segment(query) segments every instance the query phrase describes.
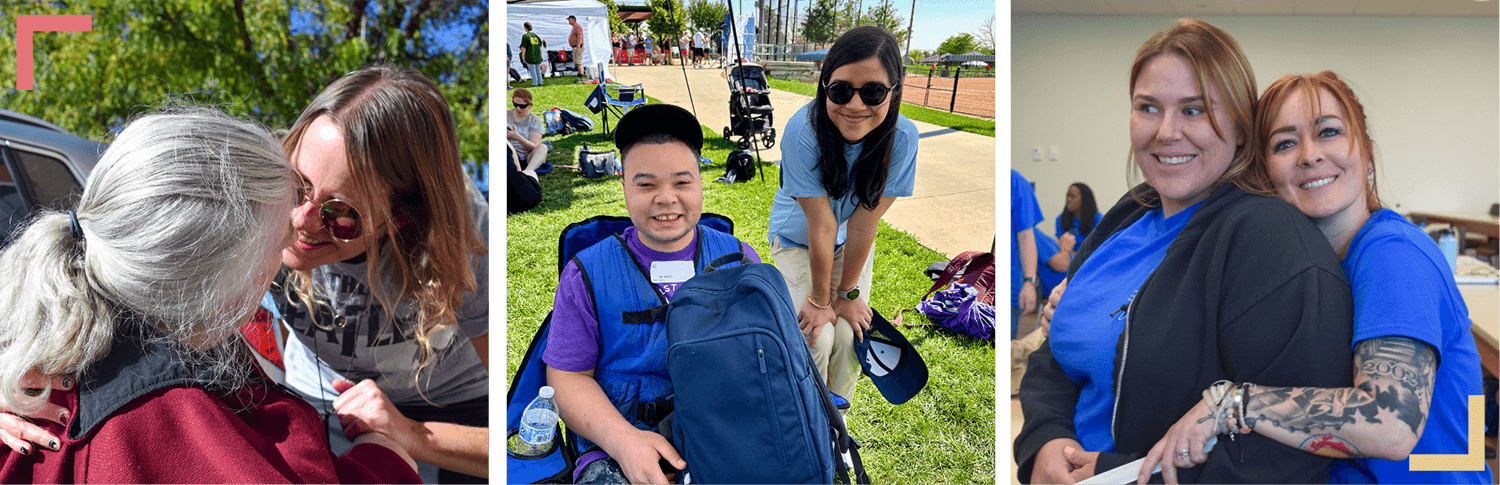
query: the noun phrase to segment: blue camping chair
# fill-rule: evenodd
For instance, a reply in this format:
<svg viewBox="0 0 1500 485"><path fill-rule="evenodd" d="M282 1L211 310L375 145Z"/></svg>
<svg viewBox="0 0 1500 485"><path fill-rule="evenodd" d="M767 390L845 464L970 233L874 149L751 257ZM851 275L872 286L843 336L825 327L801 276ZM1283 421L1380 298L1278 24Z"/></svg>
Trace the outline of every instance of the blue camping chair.
<svg viewBox="0 0 1500 485"><path fill-rule="evenodd" d="M553 446L539 456L520 456L507 452L507 479L509 483L571 483L576 454L573 446L578 438L570 432L554 434ZM507 441L519 431L523 410L537 395L540 388L545 385L545 369L541 357L546 347L552 315L550 311L533 337L507 393ZM567 263L579 252L605 239L621 233L631 225L629 217L611 216L597 216L568 225L559 236L557 267L559 275ZM700 219L699 224L733 235L733 223L728 217L704 212Z"/></svg>
<svg viewBox="0 0 1500 485"><path fill-rule="evenodd" d="M604 97L603 121L606 135L610 134L609 122L610 114L614 113L617 118L621 118L632 109L647 104L647 99L643 84L628 85L606 82L601 82L600 88Z"/></svg>

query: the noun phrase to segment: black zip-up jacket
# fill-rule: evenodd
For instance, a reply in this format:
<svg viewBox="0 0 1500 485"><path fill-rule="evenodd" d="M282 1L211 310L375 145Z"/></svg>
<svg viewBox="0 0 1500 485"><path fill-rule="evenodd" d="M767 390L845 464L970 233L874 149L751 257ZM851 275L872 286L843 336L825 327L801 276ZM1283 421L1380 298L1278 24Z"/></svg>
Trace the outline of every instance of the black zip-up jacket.
<svg viewBox="0 0 1500 485"><path fill-rule="evenodd" d="M1270 386L1348 387L1352 386L1352 298L1345 275L1329 243L1305 215L1277 198L1250 194L1230 184L1223 184L1206 199L1171 245L1159 267L1147 278L1128 310L1125 328L1119 338L1115 360L1114 453L1101 453L1095 469L1101 473L1144 456L1184 414L1200 401L1202 391L1220 379ZM1329 460L1251 433L1233 440L1222 436L1204 464L1177 473L1182 483L1326 483ZM1025 421L1014 447L1020 482L1029 483L1038 450L1055 438L1075 438L1073 418L1080 389L1053 358L1049 340L1032 354L1019 392ZM1106 214L1069 266L1070 277L1109 236L1129 226L1151 210L1126 195Z"/></svg>

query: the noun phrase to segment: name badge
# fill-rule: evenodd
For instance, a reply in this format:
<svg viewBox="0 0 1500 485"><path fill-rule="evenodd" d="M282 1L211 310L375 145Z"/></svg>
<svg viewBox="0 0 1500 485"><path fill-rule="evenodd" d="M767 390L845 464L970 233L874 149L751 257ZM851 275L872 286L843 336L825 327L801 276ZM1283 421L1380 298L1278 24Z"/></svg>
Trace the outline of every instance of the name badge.
<svg viewBox="0 0 1500 485"><path fill-rule="evenodd" d="M650 270L650 277L653 284L678 283L684 282L694 276L696 272L692 261L658 261L651 263Z"/></svg>

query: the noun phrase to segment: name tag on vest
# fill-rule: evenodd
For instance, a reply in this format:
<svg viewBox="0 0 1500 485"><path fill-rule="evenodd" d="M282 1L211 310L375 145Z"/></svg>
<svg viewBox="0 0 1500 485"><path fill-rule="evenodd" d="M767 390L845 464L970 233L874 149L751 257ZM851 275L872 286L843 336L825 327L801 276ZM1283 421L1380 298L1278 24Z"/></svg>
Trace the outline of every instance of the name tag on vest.
<svg viewBox="0 0 1500 485"><path fill-rule="evenodd" d="M658 261L651 263L650 272L650 276L652 284L680 283L686 281L695 275L695 269L692 261Z"/></svg>

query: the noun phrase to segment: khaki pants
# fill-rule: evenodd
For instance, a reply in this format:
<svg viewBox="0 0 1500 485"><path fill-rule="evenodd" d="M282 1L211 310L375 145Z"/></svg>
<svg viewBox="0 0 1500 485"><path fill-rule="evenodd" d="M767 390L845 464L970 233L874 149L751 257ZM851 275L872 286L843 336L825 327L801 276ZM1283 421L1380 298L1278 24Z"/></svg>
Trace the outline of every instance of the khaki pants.
<svg viewBox="0 0 1500 485"><path fill-rule="evenodd" d="M856 379L862 372L854 354L854 336L851 324L842 318L838 318L836 322L825 323L816 342L808 341L814 363L830 391L852 402ZM771 244L771 254L775 265L786 279L794 310L799 309L811 291L812 279L808 249L782 246L774 240ZM858 282L862 297L866 302L870 302L874 247L863 263ZM830 284L835 291L839 285L844 263L844 247L834 252ZM836 294L831 291L822 294L819 299Z"/></svg>

